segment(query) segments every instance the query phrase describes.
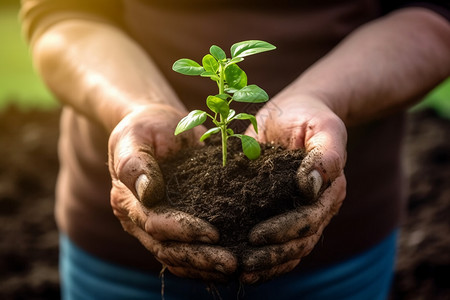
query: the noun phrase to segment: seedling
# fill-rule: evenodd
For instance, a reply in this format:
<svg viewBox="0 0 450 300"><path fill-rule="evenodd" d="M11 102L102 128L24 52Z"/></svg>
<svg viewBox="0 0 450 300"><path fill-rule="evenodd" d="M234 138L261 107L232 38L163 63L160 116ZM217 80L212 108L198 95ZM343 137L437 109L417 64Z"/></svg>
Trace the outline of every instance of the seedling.
<svg viewBox="0 0 450 300"><path fill-rule="evenodd" d="M250 159L257 159L260 155L261 150L258 142L253 138L249 136L241 134L236 134L228 125L234 120L249 120L251 123L256 133L258 132L257 123L255 116L245 113L236 114L235 110L231 109L230 105L233 101L251 103L262 103L268 101L269 97L265 91L256 85L247 85L247 75L237 64L243 61L245 57L251 55L276 49L276 47L267 42L256 40L250 40L233 44L231 48L231 58L227 58L225 52L219 47L215 45L210 47L210 54L206 54L202 60L202 65L190 59L179 59L173 65L172 69L177 72L186 75L207 77L216 82L218 87L218 95L209 95L206 100L207 107L213 112L211 114L201 110L193 110L177 124L175 135L177 135L204 123L209 116L215 126L207 131L201 136L200 141L203 141L214 134L221 133L222 143L222 156L223 166L225 166L227 161L227 142L229 137L236 137L241 140L242 148L245 155Z"/></svg>

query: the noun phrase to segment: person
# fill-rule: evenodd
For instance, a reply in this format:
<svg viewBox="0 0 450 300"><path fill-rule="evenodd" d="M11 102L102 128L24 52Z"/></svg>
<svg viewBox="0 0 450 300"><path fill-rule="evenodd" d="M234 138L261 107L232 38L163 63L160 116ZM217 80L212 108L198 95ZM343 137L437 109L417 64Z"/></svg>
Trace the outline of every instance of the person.
<svg viewBox="0 0 450 300"><path fill-rule="evenodd" d="M22 0L21 16L24 32L30 43L35 66L50 89L63 105L59 145L60 169L57 186L55 214L60 231L60 267L63 299L144 299L161 298L161 284L167 299L211 298L202 280L222 280L238 270L237 259L233 254L217 245L220 235L212 225L185 213L156 204L160 185L158 161L187 144L196 145L203 129L198 128L183 135L184 142L173 134L176 125L189 109L202 107L211 87L197 78L187 78L172 71L171 64L180 57L201 58L213 43L225 47L239 41L251 39L265 40L277 46L277 50L243 62L250 79L267 90L272 99L258 111L259 134L249 131L262 142L274 142L292 149L304 148L308 153L298 172L308 180L300 180L301 188L311 187L320 198L306 211L293 211L258 224L248 236L255 250L243 258L240 280L249 286L215 285L221 298L235 298L238 291L244 299L387 299L395 258L395 242L404 201L400 155L404 110L450 75L450 9L445 1L387 3L373 0L308 2L304 1L136 1L80 1ZM140 201L153 198L156 206L144 207ZM159 276L162 266L167 269L162 284Z"/></svg>

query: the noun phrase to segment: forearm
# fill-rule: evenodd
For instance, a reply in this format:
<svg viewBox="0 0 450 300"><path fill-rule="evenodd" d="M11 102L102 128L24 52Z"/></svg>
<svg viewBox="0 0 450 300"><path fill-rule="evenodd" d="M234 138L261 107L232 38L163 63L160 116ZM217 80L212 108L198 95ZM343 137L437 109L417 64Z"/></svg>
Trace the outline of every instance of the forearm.
<svg viewBox="0 0 450 300"><path fill-rule="evenodd" d="M353 33L324 58L314 65L284 91L280 96L289 99L295 99L299 95L322 100L348 125L357 124L407 107L412 101L417 100L444 79L450 75L450 25L445 19L427 10L418 8L408 8L394 13L360 28Z"/></svg>
<svg viewBox="0 0 450 300"><path fill-rule="evenodd" d="M184 108L167 82L150 59L138 45L120 30L105 23L78 19L65 21L54 25L36 39L32 46L34 62L44 80L52 91L64 104L72 107L80 113L104 126L110 132L115 126L127 113L136 108L153 103L160 103L169 105L183 112Z"/></svg>

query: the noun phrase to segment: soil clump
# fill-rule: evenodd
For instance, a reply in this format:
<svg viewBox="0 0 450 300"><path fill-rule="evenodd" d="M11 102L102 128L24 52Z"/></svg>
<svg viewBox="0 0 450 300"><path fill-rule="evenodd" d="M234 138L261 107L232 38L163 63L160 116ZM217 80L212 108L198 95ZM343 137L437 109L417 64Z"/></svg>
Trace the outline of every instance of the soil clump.
<svg viewBox="0 0 450 300"><path fill-rule="evenodd" d="M249 232L255 225L276 215L281 214L302 205L306 205L312 202L306 196L302 195L298 187L296 173L305 155L302 151L285 150L277 146L266 144L261 144L261 157L255 160L249 160L242 152L239 140L230 138L228 147L229 152L227 165L222 167L222 152L219 139L212 139L204 147L186 149L182 151L161 166L167 188L167 197L169 204L180 210L194 215L209 222L219 230L221 238L219 244L228 248L239 257L248 245L247 241Z"/></svg>

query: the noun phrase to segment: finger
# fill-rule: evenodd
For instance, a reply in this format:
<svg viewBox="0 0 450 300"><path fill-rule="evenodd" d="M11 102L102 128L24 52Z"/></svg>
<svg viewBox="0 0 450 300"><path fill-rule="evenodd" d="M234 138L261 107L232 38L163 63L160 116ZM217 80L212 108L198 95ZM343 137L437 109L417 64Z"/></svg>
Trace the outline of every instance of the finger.
<svg viewBox="0 0 450 300"><path fill-rule="evenodd" d="M258 271L247 273L243 273L240 278L240 281L244 284L252 284L261 283L291 271L300 263L301 259L295 259L266 270Z"/></svg>
<svg viewBox="0 0 450 300"><path fill-rule="evenodd" d="M179 277L185 278L198 279L202 280L206 282L227 283L230 279L230 275L224 274L220 272L211 272L189 268L181 267L172 267L168 266L167 269L173 274Z"/></svg>
<svg viewBox="0 0 450 300"><path fill-rule="evenodd" d="M184 147L198 144L198 139L203 129L197 128L178 137L173 134L177 123L181 116L173 107L156 104L151 106L136 110L126 116L116 127L111 134L109 141L109 165L111 176L115 179L122 181L135 197L148 207L154 206L165 198L165 187L162 174L156 159L160 159L174 153Z"/></svg>
<svg viewBox="0 0 450 300"><path fill-rule="evenodd" d="M338 211L345 197L346 189L346 179L342 173L322 195L316 203L307 206L303 206L291 212L278 216L272 218L256 225L251 231L249 235L249 240L253 245L276 244L280 244L292 240L313 235L320 231L324 226L328 224L331 219Z"/></svg>
<svg viewBox="0 0 450 300"><path fill-rule="evenodd" d="M192 268L210 272L216 272L226 274L231 274L237 269L237 259L228 251L220 247L213 246L202 244L190 244L174 242L160 242L135 225L130 221L122 223L125 230L137 238L155 257L159 261L163 264L172 267Z"/></svg>
<svg viewBox="0 0 450 300"><path fill-rule="evenodd" d="M157 254L158 259L165 262L168 266L175 267L180 267L193 268L201 270L219 272L223 274L231 274L237 269L237 260L232 253L223 248L216 246L212 246L204 244L189 244L173 242L165 242L160 244Z"/></svg>
<svg viewBox="0 0 450 300"><path fill-rule="evenodd" d="M327 129L315 132L307 132L305 139L305 149L307 154L303 160L298 170L297 175L299 186L308 198L312 199L316 199L326 187L342 173L346 160L346 146L347 136L345 126L339 122L335 121L333 126L327 126Z"/></svg>
<svg viewBox="0 0 450 300"><path fill-rule="evenodd" d="M125 167L120 169L119 178L124 178L126 184L137 198L147 207L152 207L158 204L166 198L166 194L165 185L162 173L153 153L153 149L150 147L145 145L140 147L138 153L137 153L127 161L125 159ZM205 129L203 128L195 128L192 132L193 134L176 137L178 144L180 143L187 147L198 144L200 136L204 133ZM159 135L155 136L156 141L164 139ZM197 137L194 139L191 137L193 136Z"/></svg>
<svg viewBox="0 0 450 300"><path fill-rule="evenodd" d="M145 206L150 207L162 201L165 197L165 187L162 174L158 164L153 156L153 149L147 145L139 145L132 135L126 135L119 139L113 139L117 142L114 143L110 141L110 171L113 178L120 181L132 192L134 196L142 202Z"/></svg>
<svg viewBox="0 0 450 300"><path fill-rule="evenodd" d="M307 153L300 166L297 172L298 183L300 188L307 197L311 199L316 199L325 188L329 185L329 183L339 176L344 167L343 157L338 152L329 149L325 150L324 146L318 146Z"/></svg>
<svg viewBox="0 0 450 300"><path fill-rule="evenodd" d="M275 244L283 243L297 238L310 236L316 232L324 218L324 216L316 205L314 206L276 216L255 226L251 231L249 235L249 242L254 245Z"/></svg>
<svg viewBox="0 0 450 300"><path fill-rule="evenodd" d="M252 124L248 126L245 132L246 135L250 136L263 143L269 143L277 141L279 143L278 139L282 136L279 126L283 124L275 123L280 116L281 118L282 112L281 108L273 101L267 101L261 109L259 109L256 115L257 123L258 133L256 133ZM271 133L269 138L267 135L268 130Z"/></svg>
<svg viewBox="0 0 450 300"><path fill-rule="evenodd" d="M186 213L168 208L160 208L149 212L146 217L145 222L142 227L146 232L161 241L168 240L173 240L187 242L192 242L197 241L207 243L217 243L219 239L219 234L216 228L209 223L203 220Z"/></svg>
<svg viewBox="0 0 450 300"><path fill-rule="evenodd" d="M284 264L290 261L297 260L309 254L316 244L320 237L320 233L309 237L292 240L286 243L266 246L259 248L253 249L244 254L242 263L243 267L246 272L253 272L253 271L269 269L275 266Z"/></svg>

